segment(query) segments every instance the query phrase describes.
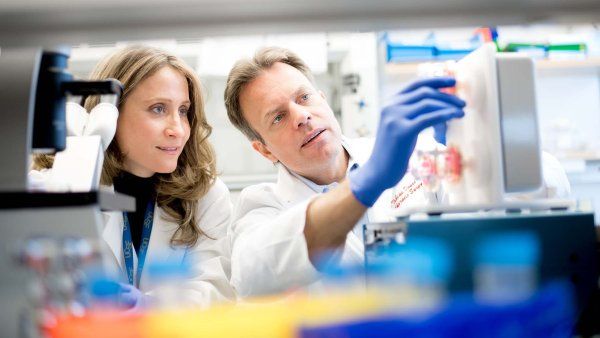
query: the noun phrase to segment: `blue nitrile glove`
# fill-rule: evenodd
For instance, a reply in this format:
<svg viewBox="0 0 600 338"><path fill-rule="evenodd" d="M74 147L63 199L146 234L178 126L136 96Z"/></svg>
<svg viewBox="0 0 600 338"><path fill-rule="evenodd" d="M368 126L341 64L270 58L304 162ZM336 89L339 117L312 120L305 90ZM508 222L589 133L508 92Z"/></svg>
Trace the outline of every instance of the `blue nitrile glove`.
<svg viewBox="0 0 600 338"><path fill-rule="evenodd" d="M463 108L466 103L455 96L440 92L437 89L456 85L453 77L438 77L418 80L414 82L396 96L393 103L385 107L382 111L374 147L371 156L366 163L349 174L350 188L356 198L367 207L371 207L379 197L383 191L396 185L404 175L407 169L409 160L415 147L418 134L424 129L447 121L451 119L464 116Z"/></svg>
<svg viewBox="0 0 600 338"><path fill-rule="evenodd" d="M437 142L441 144L446 145L446 136L447 126L446 122L444 122L433 126L434 130L434 138Z"/></svg>
<svg viewBox="0 0 600 338"><path fill-rule="evenodd" d="M119 302L120 305L129 310L141 310L144 305L144 294L140 290L133 286L129 284L119 283L120 287Z"/></svg>

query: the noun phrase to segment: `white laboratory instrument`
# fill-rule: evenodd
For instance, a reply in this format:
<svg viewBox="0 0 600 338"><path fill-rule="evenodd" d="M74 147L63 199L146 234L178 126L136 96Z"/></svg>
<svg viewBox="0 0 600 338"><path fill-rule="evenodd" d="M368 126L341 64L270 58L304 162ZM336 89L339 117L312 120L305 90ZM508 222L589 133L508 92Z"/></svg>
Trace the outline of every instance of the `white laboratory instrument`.
<svg viewBox="0 0 600 338"><path fill-rule="evenodd" d="M510 199L513 194L536 192L542 185L541 155L535 97L535 78L533 61L528 56L517 54L497 53L494 43L487 43L457 62L424 65L419 72L424 76L454 75L458 84L449 91L466 101L465 117L448 122L446 149L439 147L418 151L410 162L410 171L423 182L425 187L432 192L442 192L447 197L439 204L402 210L403 214L423 211L430 213L482 210L501 208L507 209L520 208L536 209L569 207L570 201L523 201L515 202Z"/></svg>
<svg viewBox="0 0 600 338"><path fill-rule="evenodd" d="M115 135L118 115L118 110L115 104L110 102L101 102L88 113L82 106L74 102L68 102L66 108L66 117L68 136L65 150L56 153L53 166L46 180L43 179L37 182L30 182L38 188L48 191L61 191L80 192L99 190L104 153Z"/></svg>

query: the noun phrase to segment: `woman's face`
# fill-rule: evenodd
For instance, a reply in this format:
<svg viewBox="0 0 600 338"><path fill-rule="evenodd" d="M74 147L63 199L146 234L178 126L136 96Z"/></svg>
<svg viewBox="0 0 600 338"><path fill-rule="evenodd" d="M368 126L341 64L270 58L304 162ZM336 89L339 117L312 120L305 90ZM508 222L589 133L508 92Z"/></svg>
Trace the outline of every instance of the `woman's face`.
<svg viewBox="0 0 600 338"><path fill-rule="evenodd" d="M116 137L121 151L124 155L124 166L125 170L139 177L149 177L156 173L172 173L176 168L178 159L190 135L190 126L188 118L188 112L191 105L186 78L179 72L173 68L165 66L139 83L122 105L118 119Z"/></svg>

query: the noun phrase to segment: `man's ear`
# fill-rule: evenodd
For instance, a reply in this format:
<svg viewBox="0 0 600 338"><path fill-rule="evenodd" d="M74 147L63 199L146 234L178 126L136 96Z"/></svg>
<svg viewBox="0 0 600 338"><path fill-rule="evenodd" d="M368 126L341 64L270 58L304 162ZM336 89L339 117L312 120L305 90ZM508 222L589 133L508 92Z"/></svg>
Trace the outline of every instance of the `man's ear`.
<svg viewBox="0 0 600 338"><path fill-rule="evenodd" d="M253 140L251 144L252 144L252 148L258 152L263 156L273 163L279 162L279 160L271 153L266 145L262 142L258 140Z"/></svg>

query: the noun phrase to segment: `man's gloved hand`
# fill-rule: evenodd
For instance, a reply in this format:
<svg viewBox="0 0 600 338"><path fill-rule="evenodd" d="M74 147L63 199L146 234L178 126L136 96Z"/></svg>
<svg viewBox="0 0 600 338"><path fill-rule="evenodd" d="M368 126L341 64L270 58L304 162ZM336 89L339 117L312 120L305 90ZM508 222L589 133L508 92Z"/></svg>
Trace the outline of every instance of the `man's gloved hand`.
<svg viewBox="0 0 600 338"><path fill-rule="evenodd" d="M433 126L434 130L434 138L437 142L441 144L446 145L446 136L447 126L446 122L444 122Z"/></svg>
<svg viewBox="0 0 600 338"><path fill-rule="evenodd" d="M119 283L120 287L119 304L130 311L134 311L141 310L144 306L144 294L140 290L133 286L129 284Z"/></svg>
<svg viewBox="0 0 600 338"><path fill-rule="evenodd" d="M362 166L350 172L349 177L350 187L355 197L363 204L368 207L372 206L384 190L392 187L397 184L404 175L407 169L409 160L415 147L418 134L426 128L444 123L450 119L464 116L463 108L466 103L455 96L440 92L439 88L455 86L455 79L451 77L438 77L436 78L422 79L414 82L396 96L393 103L385 107L382 111L374 147L369 160Z"/></svg>

